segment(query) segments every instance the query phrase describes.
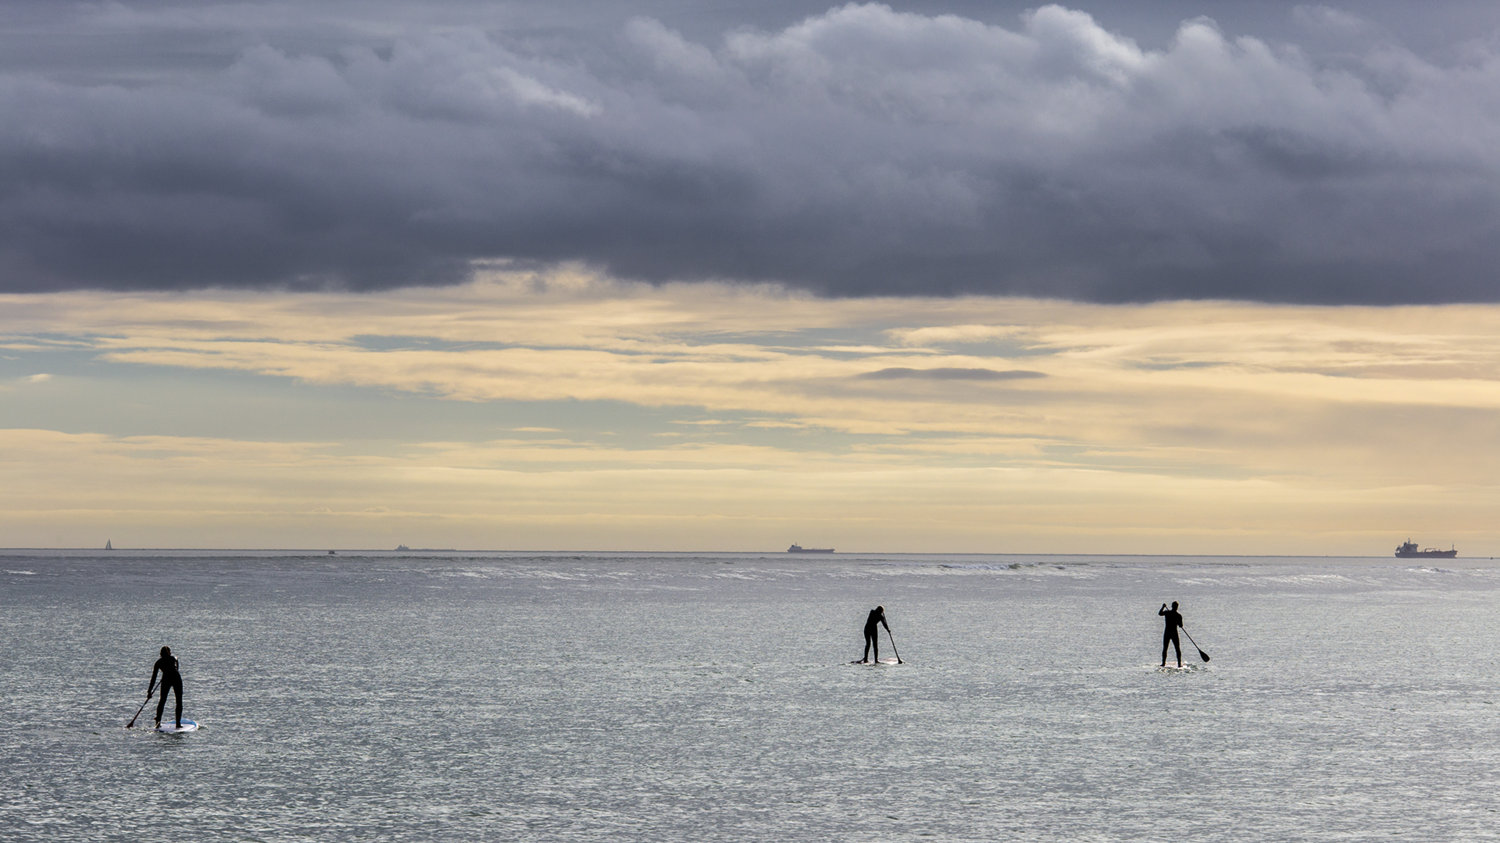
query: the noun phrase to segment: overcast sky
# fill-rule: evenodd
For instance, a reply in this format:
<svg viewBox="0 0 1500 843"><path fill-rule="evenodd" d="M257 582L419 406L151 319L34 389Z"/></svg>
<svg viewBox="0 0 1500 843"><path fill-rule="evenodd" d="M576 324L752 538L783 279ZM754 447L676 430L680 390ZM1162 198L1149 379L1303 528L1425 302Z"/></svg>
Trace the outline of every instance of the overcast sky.
<svg viewBox="0 0 1500 843"><path fill-rule="evenodd" d="M1500 281L1500 3L1367 1L1329 6L1241 0L1047 5L959 0L833 7L796 0L133 2L5 1L0 19L0 546L224 547L779 550L792 542L851 550L1387 555L1404 538L1488 556L1500 549Z"/></svg>
<svg viewBox="0 0 1500 843"><path fill-rule="evenodd" d="M1500 297L1500 37L1495 3L1370 2L1327 7L1260 0L1052 5L956 1L832 7L808 2L443 2L89 3L13 0L0 8L0 290L233 288L365 290L466 281L479 261L580 262L625 280L773 282L829 296L999 294L1104 302L1206 299L1332 304L1491 302Z"/></svg>

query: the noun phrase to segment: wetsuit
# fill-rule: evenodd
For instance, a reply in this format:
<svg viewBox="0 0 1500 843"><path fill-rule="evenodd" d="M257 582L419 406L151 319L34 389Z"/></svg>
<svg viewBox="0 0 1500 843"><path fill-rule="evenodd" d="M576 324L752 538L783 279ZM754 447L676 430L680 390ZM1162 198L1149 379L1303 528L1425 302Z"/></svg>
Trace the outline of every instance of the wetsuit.
<svg viewBox="0 0 1500 843"><path fill-rule="evenodd" d="M1178 634L1178 628L1182 627L1182 615L1175 609L1169 609L1164 605L1159 611L1159 616L1165 616L1165 627L1163 635L1163 643L1161 663L1165 667L1169 646L1176 648L1177 664L1181 668L1182 663L1180 644Z"/></svg>
<svg viewBox="0 0 1500 843"><path fill-rule="evenodd" d="M152 684L155 684L158 671L161 675L160 695L156 711L156 722L159 727L164 711L168 690L172 691L175 695L175 718L177 727L181 727L182 711L182 683L176 658L171 656L163 656L156 661L153 667Z"/></svg>
<svg viewBox="0 0 1500 843"><path fill-rule="evenodd" d="M875 661L879 661L878 648L878 630L880 625L885 625L889 634L889 627L886 621L881 606L870 611L864 629L865 648L862 661L869 662L872 648L873 647Z"/></svg>

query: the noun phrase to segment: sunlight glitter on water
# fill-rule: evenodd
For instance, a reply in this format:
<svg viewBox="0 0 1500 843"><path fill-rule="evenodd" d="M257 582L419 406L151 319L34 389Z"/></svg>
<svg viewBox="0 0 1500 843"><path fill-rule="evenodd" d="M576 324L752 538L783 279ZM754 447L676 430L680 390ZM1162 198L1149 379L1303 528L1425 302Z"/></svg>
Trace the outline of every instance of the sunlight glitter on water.
<svg viewBox="0 0 1500 843"><path fill-rule="evenodd" d="M847 556L807 561L768 555L342 555L336 560L282 554L75 555L0 553L0 622L10 654L0 699L18 741L0 764L0 837L130 841L150 837L268 839L826 840L1475 839L1494 837L1496 750L1495 602L1500 576L1459 559L1446 574L1382 560ZM195 735L163 735L120 728L141 702L155 650L166 642L183 661L186 713L204 725ZM1158 671L1161 601L1181 600L1188 629L1214 660L1204 665L1185 638L1185 670ZM864 613L885 604L904 665L856 666Z"/></svg>

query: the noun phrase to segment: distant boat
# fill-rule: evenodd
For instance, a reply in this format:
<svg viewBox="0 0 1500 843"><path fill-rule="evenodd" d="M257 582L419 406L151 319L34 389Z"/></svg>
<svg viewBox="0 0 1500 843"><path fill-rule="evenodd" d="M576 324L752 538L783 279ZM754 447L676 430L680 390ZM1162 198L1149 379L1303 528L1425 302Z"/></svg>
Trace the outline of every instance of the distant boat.
<svg viewBox="0 0 1500 843"><path fill-rule="evenodd" d="M395 550L398 552L406 552L410 550L410 548L403 544L398 544Z"/></svg>
<svg viewBox="0 0 1500 843"><path fill-rule="evenodd" d="M826 553L830 554L835 552L833 548L805 548L797 544L792 544L787 550L788 553Z"/></svg>
<svg viewBox="0 0 1500 843"><path fill-rule="evenodd" d="M107 540L104 549L107 550L113 550L112 543L110 540Z"/></svg>
<svg viewBox="0 0 1500 843"><path fill-rule="evenodd" d="M1456 549L1445 550L1434 548L1423 548L1419 550L1417 544L1408 539L1396 549L1395 556L1399 558L1455 558L1457 553Z"/></svg>

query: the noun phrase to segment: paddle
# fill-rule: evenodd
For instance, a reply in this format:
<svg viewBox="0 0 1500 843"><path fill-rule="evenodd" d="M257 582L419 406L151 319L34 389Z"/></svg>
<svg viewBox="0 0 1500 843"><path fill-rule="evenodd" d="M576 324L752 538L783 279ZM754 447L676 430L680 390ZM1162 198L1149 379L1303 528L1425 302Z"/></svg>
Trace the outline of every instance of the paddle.
<svg viewBox="0 0 1500 843"><path fill-rule="evenodd" d="M1209 655L1201 649L1187 632L1185 628L1182 628L1183 633L1188 637L1190 641L1198 651L1199 654L1202 661L1206 663L1210 661Z"/></svg>
<svg viewBox="0 0 1500 843"><path fill-rule="evenodd" d="M896 656L899 663L904 663L899 655L899 651L896 647L893 636L890 631L887 625L887 631L891 644L892 649Z"/></svg>
<svg viewBox="0 0 1500 843"><path fill-rule="evenodd" d="M126 725L127 729L133 728L133 726L143 709L154 693L154 683L148 690L148 694L147 696L135 714Z"/></svg>

